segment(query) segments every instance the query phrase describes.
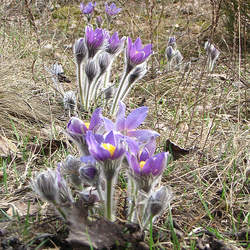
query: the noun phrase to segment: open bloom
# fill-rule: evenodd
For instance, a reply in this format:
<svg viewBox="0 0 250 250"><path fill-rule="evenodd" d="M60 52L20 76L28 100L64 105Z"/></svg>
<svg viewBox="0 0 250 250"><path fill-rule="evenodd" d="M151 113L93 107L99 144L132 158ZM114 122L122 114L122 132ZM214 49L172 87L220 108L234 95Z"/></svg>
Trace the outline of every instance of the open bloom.
<svg viewBox="0 0 250 250"><path fill-rule="evenodd" d="M169 153L163 152L151 157L150 157L144 161L139 161L137 157L135 155L131 154L128 158L128 160L133 171L136 175L149 175L158 176L162 173L165 166L166 166L168 154Z"/></svg>
<svg viewBox="0 0 250 250"><path fill-rule="evenodd" d="M122 37L120 40L119 37L118 32L115 32L112 36L108 38L108 42L107 46L106 51L112 55L118 55L121 51L122 50L124 45L125 37Z"/></svg>
<svg viewBox="0 0 250 250"><path fill-rule="evenodd" d="M90 130L87 134L86 139L89 147L89 151L92 156L97 160L99 161L103 161L110 160L108 159L114 160L119 158L124 154L125 150L121 143L120 139L116 136L114 135L113 131L109 132L105 137L100 135L95 135Z"/></svg>
<svg viewBox="0 0 250 250"><path fill-rule="evenodd" d="M94 12L94 7L96 6L96 2L92 3L93 2L89 2L89 4L88 2L85 6L82 2L80 5L80 10L81 10L83 14L92 14L93 10Z"/></svg>
<svg viewBox="0 0 250 250"><path fill-rule="evenodd" d="M148 159L144 154L143 159L140 154L139 152L137 155L127 153L126 155L130 168L130 174L133 178L135 181L137 185L139 190L143 190L144 192L148 193L162 174L164 169L167 164L168 158L168 152L163 152L153 156L148 155Z"/></svg>
<svg viewBox="0 0 250 250"><path fill-rule="evenodd" d="M103 48L105 40L107 37L108 36L107 31L106 31L103 29L97 28L94 30L91 26L87 26L85 29L85 41L87 46L88 52L88 57L90 58L95 56L97 52L101 50Z"/></svg>
<svg viewBox="0 0 250 250"><path fill-rule="evenodd" d="M109 6L108 3L105 3L105 9L106 13L108 16L112 16L116 15L122 10L121 8L117 8L115 3L111 3Z"/></svg>
<svg viewBox="0 0 250 250"><path fill-rule="evenodd" d="M141 129L136 130L144 121L147 115L148 109L147 107L140 107L134 110L126 117L125 116L126 107L124 103L120 102L119 105L119 109L117 113L116 122L114 123L110 120L107 118L103 117L105 127L107 131L113 131L111 130L118 132L122 135L128 146L131 151L136 152L140 149L138 144L134 139L138 140L139 144L145 145L146 144L151 140L156 138L159 134L153 130Z"/></svg>
<svg viewBox="0 0 250 250"><path fill-rule="evenodd" d="M83 122L83 121L76 117L72 117L68 123L66 131L69 136L76 144L81 152L81 153L85 155L89 153L87 145L85 140L86 132L89 131L97 132L102 126L103 122L103 120L100 107L93 112L90 122Z"/></svg>
<svg viewBox="0 0 250 250"><path fill-rule="evenodd" d="M144 46L143 46L140 38L139 37L135 40L134 44L132 41L130 37L128 37L127 42L126 56L127 64L127 71L129 71L130 72L133 67L142 63L145 62L152 53L152 44L148 44Z"/></svg>

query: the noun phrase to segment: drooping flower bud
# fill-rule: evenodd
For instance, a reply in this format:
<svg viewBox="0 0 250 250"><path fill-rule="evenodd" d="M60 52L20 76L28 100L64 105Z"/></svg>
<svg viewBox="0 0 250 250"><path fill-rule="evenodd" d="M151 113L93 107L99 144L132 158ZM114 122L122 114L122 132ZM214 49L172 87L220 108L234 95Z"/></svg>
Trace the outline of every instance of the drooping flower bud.
<svg viewBox="0 0 250 250"><path fill-rule="evenodd" d="M146 63L144 63L138 66L129 74L128 81L128 86L130 86L134 83L140 79L145 75L147 71L146 67Z"/></svg>
<svg viewBox="0 0 250 250"><path fill-rule="evenodd" d="M65 111L71 111L69 112L74 113L76 109L76 96L74 91L68 91L64 93L64 97L63 102Z"/></svg>
<svg viewBox="0 0 250 250"><path fill-rule="evenodd" d="M160 215L163 211L164 213L164 209L166 209L170 202L173 198L173 194L171 190L168 188L164 186L163 186L159 188L159 189L152 193L152 194L149 199L147 208L147 212L151 214L149 215L155 216Z"/></svg>
<svg viewBox="0 0 250 250"><path fill-rule="evenodd" d="M98 62L100 70L99 74L102 75L105 73L109 66L111 62L111 58L109 54L110 53L104 52L103 52L99 55L98 60Z"/></svg>
<svg viewBox="0 0 250 250"><path fill-rule="evenodd" d="M63 170L66 175L69 175L71 181L74 185L79 186L81 185L81 179L79 177L79 168L81 167L81 163L80 159L76 158L71 155L68 155L65 162L62 165Z"/></svg>
<svg viewBox="0 0 250 250"><path fill-rule="evenodd" d="M84 38L81 38L77 40L76 41L73 48L74 56L75 54L76 63L79 65L83 62L87 55L87 48L85 43Z"/></svg>
<svg viewBox="0 0 250 250"><path fill-rule="evenodd" d="M58 204L59 202L58 196L58 192L57 177L55 171L49 170L45 171L44 171L38 174L32 182L31 185L33 190L43 199L54 204Z"/></svg>
<svg viewBox="0 0 250 250"><path fill-rule="evenodd" d="M171 61L175 54L175 53L172 47L170 46L169 45L166 49L166 50L165 54L169 62L170 61Z"/></svg>
<svg viewBox="0 0 250 250"><path fill-rule="evenodd" d="M97 76L98 72L98 67L97 69L96 61L94 60L88 60L88 62L86 64L85 68L85 72L87 76L89 83L90 86L91 84L96 76Z"/></svg>

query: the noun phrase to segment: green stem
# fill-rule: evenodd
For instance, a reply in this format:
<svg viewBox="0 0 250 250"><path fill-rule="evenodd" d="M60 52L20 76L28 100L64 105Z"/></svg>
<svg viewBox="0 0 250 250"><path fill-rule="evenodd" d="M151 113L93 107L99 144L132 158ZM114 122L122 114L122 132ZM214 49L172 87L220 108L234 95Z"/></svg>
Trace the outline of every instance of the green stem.
<svg viewBox="0 0 250 250"><path fill-rule="evenodd" d="M113 178L111 179L106 179L106 199L105 203L106 201L105 212L105 217L111 221L112 219L112 190Z"/></svg>
<svg viewBox="0 0 250 250"><path fill-rule="evenodd" d="M79 87L80 101L80 102L83 106L84 103L83 100L84 102L83 97L82 83L81 80L81 65L78 64L77 67L77 75Z"/></svg>
<svg viewBox="0 0 250 250"><path fill-rule="evenodd" d="M54 203L55 206L58 211L65 220L67 219L65 214L61 208L56 204Z"/></svg>
<svg viewBox="0 0 250 250"><path fill-rule="evenodd" d="M127 78L129 74L126 72L125 72L122 79L120 83L114 99L113 102L111 110L111 114L114 115L115 115L116 109L117 109L117 105L120 99L121 91L123 88L124 83L125 83Z"/></svg>

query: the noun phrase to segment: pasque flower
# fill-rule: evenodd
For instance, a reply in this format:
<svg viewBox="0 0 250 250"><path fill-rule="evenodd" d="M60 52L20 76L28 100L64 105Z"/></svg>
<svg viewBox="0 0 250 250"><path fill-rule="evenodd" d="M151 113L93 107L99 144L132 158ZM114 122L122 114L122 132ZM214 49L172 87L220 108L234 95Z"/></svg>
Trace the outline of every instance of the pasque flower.
<svg viewBox="0 0 250 250"><path fill-rule="evenodd" d="M113 16L118 14L122 9L115 6L117 5L115 3L111 3L109 6L108 3L105 3L105 10L107 15L109 16Z"/></svg>
<svg viewBox="0 0 250 250"><path fill-rule="evenodd" d="M124 147L120 138L113 133L113 131L109 132L106 136L96 135L89 131L88 131L86 136L86 140L88 144L90 154L98 161L101 166L102 173L105 179L105 215L109 220L113 220L114 218L113 204L114 200L112 197L113 195L113 185L116 181L116 178L120 168L125 151Z"/></svg>
<svg viewBox="0 0 250 250"><path fill-rule="evenodd" d="M76 62L79 66L86 57L87 53L87 51L86 45L84 39L84 38L80 38L75 42L73 51L75 55Z"/></svg>
<svg viewBox="0 0 250 250"><path fill-rule="evenodd" d="M94 30L91 26L87 26L85 29L85 41L87 46L88 52L88 57L90 58L95 56L97 52L101 50L103 48L105 40L107 37L108 36L107 31L103 30L104 29L97 28Z"/></svg>
<svg viewBox="0 0 250 250"><path fill-rule="evenodd" d="M114 32L114 34L108 38L108 43L106 49L106 51L112 55L118 55L121 51L123 48L126 37L122 37L120 40L119 37L118 32Z"/></svg>
<svg viewBox="0 0 250 250"><path fill-rule="evenodd" d="M83 155L88 155L89 153L87 145L85 140L86 132L89 131L97 132L100 127L101 129L101 127L103 123L103 118L101 112L102 112L100 107L93 112L90 122L84 122L78 118L76 117L72 117L68 123L66 131L69 136L76 144Z"/></svg>
<svg viewBox="0 0 250 250"><path fill-rule="evenodd" d="M90 156L83 156L80 158L82 163L82 165L79 170L80 178L84 181L85 181L91 185L96 186L99 184L99 171L97 167L96 160L92 157L94 156L88 155Z"/></svg>
<svg viewBox="0 0 250 250"><path fill-rule="evenodd" d="M93 3L91 2L87 3L86 5L83 3L80 4L80 10L81 10L83 14L92 14L93 10L94 12L94 7L96 6L96 2Z"/></svg>
<svg viewBox="0 0 250 250"><path fill-rule="evenodd" d="M126 153L127 160L129 164L130 168L130 174L136 182L138 189L144 191L145 193L149 193L151 189L154 184L162 174L164 169L167 164L168 158L168 152L163 152L153 156L150 156L150 154L148 154L149 158L146 158L147 156L143 158L140 157L140 152L136 154L130 153Z"/></svg>
<svg viewBox="0 0 250 250"><path fill-rule="evenodd" d="M135 66L145 62L152 53L152 44L148 44L144 46L142 44L140 37L137 38L134 43L133 43L131 38L129 37L128 36L127 41L126 57L127 63L127 71L129 71L130 72Z"/></svg>
<svg viewBox="0 0 250 250"><path fill-rule="evenodd" d="M128 148L134 152L137 152L139 149L139 145L143 145L147 144L150 140L155 139L159 134L153 130L141 129L136 130L144 121L146 117L148 112L148 108L146 107L140 107L134 110L126 117L125 115L126 107L124 103L120 102L115 123L113 123L110 119L103 117L104 124L107 131L113 131L111 130L118 132L122 135L123 135L123 140L127 142ZM135 141L134 139L138 140L139 144Z"/></svg>
<svg viewBox="0 0 250 250"><path fill-rule="evenodd" d="M97 160L99 161L114 160L119 158L124 154L125 150L121 142L119 137L115 135L113 131L110 131L106 136L96 135L89 131L86 136L86 140L88 144L90 154Z"/></svg>

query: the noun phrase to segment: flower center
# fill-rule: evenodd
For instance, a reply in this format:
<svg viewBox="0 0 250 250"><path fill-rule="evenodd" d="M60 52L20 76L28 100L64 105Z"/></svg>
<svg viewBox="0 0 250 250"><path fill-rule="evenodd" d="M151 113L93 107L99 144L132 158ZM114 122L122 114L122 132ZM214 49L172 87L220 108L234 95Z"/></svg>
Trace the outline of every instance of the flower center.
<svg viewBox="0 0 250 250"><path fill-rule="evenodd" d="M140 163L139 163L141 170L143 168L146 162L147 161L140 161Z"/></svg>
<svg viewBox="0 0 250 250"><path fill-rule="evenodd" d="M109 151L111 156L111 158L114 154L116 147L109 143L102 143L102 145L101 146L105 149Z"/></svg>
<svg viewBox="0 0 250 250"><path fill-rule="evenodd" d="M88 122L84 122L84 126L85 125L87 129L89 129L90 123Z"/></svg>

